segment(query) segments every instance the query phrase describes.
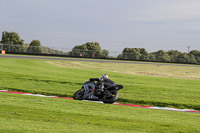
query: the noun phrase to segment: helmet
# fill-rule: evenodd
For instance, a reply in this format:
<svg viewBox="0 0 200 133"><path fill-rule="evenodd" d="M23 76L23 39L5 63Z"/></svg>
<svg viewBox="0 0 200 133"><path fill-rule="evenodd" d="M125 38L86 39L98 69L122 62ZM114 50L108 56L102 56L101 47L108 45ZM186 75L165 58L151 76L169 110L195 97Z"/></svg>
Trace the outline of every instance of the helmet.
<svg viewBox="0 0 200 133"><path fill-rule="evenodd" d="M105 75L102 75L101 79L108 78L109 78L107 74L103 74Z"/></svg>

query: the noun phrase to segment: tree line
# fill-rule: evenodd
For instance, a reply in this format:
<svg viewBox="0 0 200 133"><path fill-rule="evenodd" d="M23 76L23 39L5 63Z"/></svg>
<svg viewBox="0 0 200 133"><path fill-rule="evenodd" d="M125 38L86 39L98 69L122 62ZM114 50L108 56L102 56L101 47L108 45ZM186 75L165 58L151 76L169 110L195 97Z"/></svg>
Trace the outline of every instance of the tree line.
<svg viewBox="0 0 200 133"><path fill-rule="evenodd" d="M26 50L27 52L40 53L41 51L41 42L38 40L32 40L30 44L26 43L24 43L24 40L20 38L20 36L15 32L9 32L5 31L3 32L2 33L2 38L0 42L0 43L5 44L7 44L2 48L8 52L22 52Z"/></svg>
<svg viewBox="0 0 200 133"><path fill-rule="evenodd" d="M148 53L144 48L124 48L121 54L120 53L117 57L113 57L109 56L109 51L105 49L102 49L99 43L97 42L87 42L81 45L75 45L70 52L65 52L46 47L41 45L41 42L38 40L32 40L30 44L26 43L24 43L24 40L20 38L20 36L15 32L9 32L5 31L3 32L2 33L2 38L0 42L2 44L4 44L3 49L10 53L21 53L26 52L24 53L38 54L42 53L51 54L56 54L69 56L76 57L97 58L111 58L127 60L142 61L162 62L173 63L179 63L196 64L200 64L200 51L198 50L193 50L188 53L177 51L179 50L168 50L170 51L159 50L155 52Z"/></svg>
<svg viewBox="0 0 200 133"><path fill-rule="evenodd" d="M164 50L160 50L155 52L148 53L144 48L124 48L124 51L123 49L122 54L118 55L118 58L121 59L125 59L139 61L145 61L160 62L175 63L179 63L196 64L200 64L200 51L198 50L193 50L188 53L182 52L175 50L170 50L165 52Z"/></svg>
<svg viewBox="0 0 200 133"><path fill-rule="evenodd" d="M81 45L77 45L73 48L71 52L69 52L69 55L76 56L87 57L91 57L95 58L93 57L104 58L108 58L109 56L109 51L105 49L102 50L99 43L97 42L88 42L86 43Z"/></svg>
<svg viewBox="0 0 200 133"><path fill-rule="evenodd" d="M2 38L0 42L2 45L3 43L3 50L4 50L8 53L20 53L35 54L39 54L43 53L50 54L59 53L61 54L62 52L58 50L53 49L45 46L42 46L41 42L38 40L33 40L29 43L24 43L24 40L20 38L21 37L17 34L19 33L13 32L9 32L5 31L3 32L2 33Z"/></svg>

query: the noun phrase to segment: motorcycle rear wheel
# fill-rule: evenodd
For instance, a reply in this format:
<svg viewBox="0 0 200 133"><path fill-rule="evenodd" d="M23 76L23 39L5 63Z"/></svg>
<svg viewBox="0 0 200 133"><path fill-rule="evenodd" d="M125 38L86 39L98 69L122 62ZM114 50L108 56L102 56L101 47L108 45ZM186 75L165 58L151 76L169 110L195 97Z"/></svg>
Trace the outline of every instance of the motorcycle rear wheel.
<svg viewBox="0 0 200 133"><path fill-rule="evenodd" d="M111 104L118 100L119 94L117 91L113 90L109 92L113 95L111 96L107 96L105 95L102 99L103 102L106 103L110 103Z"/></svg>
<svg viewBox="0 0 200 133"><path fill-rule="evenodd" d="M73 96L73 99L76 100L83 100L84 92L85 91L81 89L81 90L76 91Z"/></svg>

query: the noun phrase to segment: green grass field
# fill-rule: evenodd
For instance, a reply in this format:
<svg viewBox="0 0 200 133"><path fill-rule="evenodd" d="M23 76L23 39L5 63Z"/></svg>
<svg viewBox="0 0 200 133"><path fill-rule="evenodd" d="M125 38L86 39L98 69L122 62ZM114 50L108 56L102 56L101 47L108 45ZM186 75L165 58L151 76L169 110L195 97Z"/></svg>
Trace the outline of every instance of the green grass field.
<svg viewBox="0 0 200 133"><path fill-rule="evenodd" d="M199 125L199 114L165 111L137 108L128 107L115 105L103 104L79 101L60 99L36 97L32 96L27 96L12 94L0 93L0 133L13 133L42 132L55 133L59 132L63 133L74 132L79 132L83 133L88 132L96 132L100 133L104 132L108 133L125 132L151 132L156 133L165 132L200 132Z"/></svg>
<svg viewBox="0 0 200 133"><path fill-rule="evenodd" d="M89 62L79 61L59 61L32 59L18 59L0 58L0 89L14 90L26 92L72 97L73 93L81 87L82 83L93 77L101 77L101 74L108 73L111 79L117 83L123 85L125 88L119 91L120 97L119 102L126 103L131 103L145 105L155 105L180 108L188 108L200 110L200 68L196 67L174 66L130 64L108 63ZM147 132L200 132L199 123L200 114L154 110L121 106L69 100L18 95L14 94L8 94L0 93L0 132L60 132Z"/></svg>

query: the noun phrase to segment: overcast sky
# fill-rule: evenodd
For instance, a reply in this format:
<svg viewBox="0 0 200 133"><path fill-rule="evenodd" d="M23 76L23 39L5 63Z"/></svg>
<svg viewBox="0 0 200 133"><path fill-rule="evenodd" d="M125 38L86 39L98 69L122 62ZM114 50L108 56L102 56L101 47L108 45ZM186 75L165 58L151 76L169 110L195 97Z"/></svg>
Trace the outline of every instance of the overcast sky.
<svg viewBox="0 0 200 133"><path fill-rule="evenodd" d="M150 52L162 49L166 51L171 49L178 50L182 52L187 52L187 46L191 46L191 50L195 49L200 50L200 0L0 0L0 32L7 31L12 32L17 32L24 41L28 43L35 39L41 41L42 45L70 49L76 45L80 45L89 41L95 41L99 42L102 48L111 51L121 52L125 47L134 48L144 48Z"/></svg>

